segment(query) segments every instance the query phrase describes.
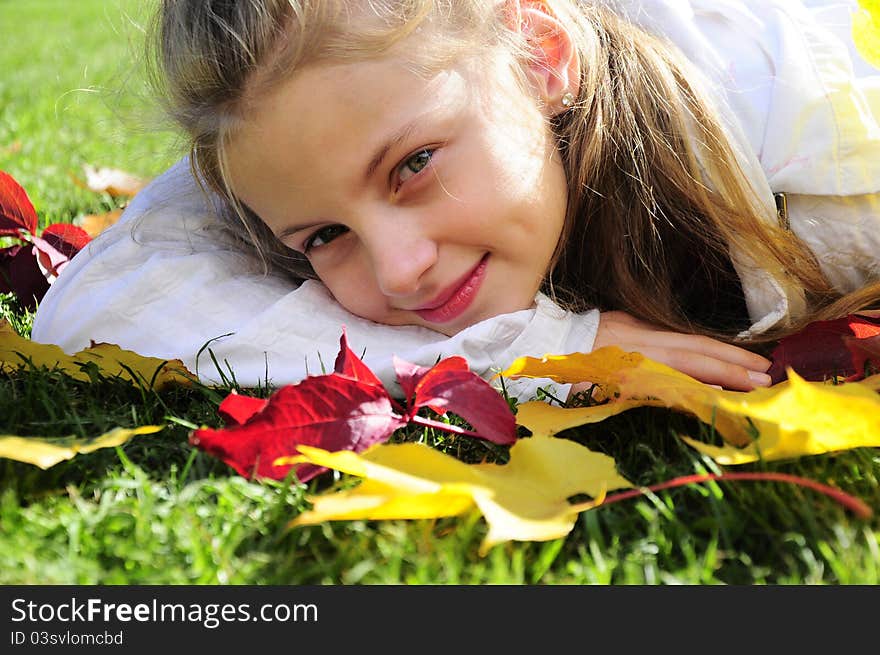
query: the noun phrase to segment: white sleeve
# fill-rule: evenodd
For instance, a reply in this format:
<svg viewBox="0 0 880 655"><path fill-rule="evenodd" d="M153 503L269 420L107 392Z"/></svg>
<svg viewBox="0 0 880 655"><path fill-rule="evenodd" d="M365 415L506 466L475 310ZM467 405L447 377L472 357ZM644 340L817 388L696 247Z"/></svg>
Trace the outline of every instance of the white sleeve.
<svg viewBox="0 0 880 655"><path fill-rule="evenodd" d="M209 384L219 382L224 374L244 386L293 384L307 375L332 370L344 325L350 345L390 388L395 389L391 355L422 365L433 365L438 358L458 354L467 358L472 370L488 378L522 355L540 356L592 349L599 312L573 316L539 294L535 308L488 319L450 338L426 328L385 326L356 317L339 306L319 282L309 281L297 287L285 280L255 272L250 259L225 247L211 234L218 228L216 217L191 175L185 158L136 196L120 221L92 242L68 264L39 305L32 333L34 341L57 344L70 353L96 342L114 343L147 356L182 359L186 366ZM520 380L506 386L520 401L531 398L542 381Z"/></svg>
<svg viewBox="0 0 880 655"><path fill-rule="evenodd" d="M672 41L706 78L730 129L749 155L756 156L761 168L746 171L758 190L767 185L775 192L831 196L864 195L880 192L880 71L866 63L856 48L851 35L852 16L859 8L859 0L611 0L617 11L641 27Z"/></svg>

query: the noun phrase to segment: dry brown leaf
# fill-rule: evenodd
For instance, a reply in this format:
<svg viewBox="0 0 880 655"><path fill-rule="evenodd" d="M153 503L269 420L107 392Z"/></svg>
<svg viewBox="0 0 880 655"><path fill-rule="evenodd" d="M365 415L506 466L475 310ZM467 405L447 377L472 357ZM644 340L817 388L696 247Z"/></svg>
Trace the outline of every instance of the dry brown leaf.
<svg viewBox="0 0 880 655"><path fill-rule="evenodd" d="M0 147L0 154L5 155L12 155L17 154L21 151L22 147L22 142L17 140L7 146Z"/></svg>
<svg viewBox="0 0 880 655"><path fill-rule="evenodd" d="M98 193L106 193L113 197L125 196L130 197L136 195L149 181L120 170L109 168L97 168L86 164L82 166L86 177L85 182L70 172L70 177L77 186Z"/></svg>
<svg viewBox="0 0 880 655"><path fill-rule="evenodd" d="M118 221L123 212L123 208L119 208L103 214L96 214L86 215L80 218L77 223L86 233L93 238L114 224Z"/></svg>

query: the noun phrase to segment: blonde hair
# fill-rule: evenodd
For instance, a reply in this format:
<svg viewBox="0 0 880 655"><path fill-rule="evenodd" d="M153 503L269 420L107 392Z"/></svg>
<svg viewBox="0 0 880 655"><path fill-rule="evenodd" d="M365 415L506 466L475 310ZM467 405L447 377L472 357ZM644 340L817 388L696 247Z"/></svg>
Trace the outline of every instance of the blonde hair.
<svg viewBox="0 0 880 655"><path fill-rule="evenodd" d="M620 309L669 329L702 333L730 340L746 325L698 311L726 293L739 313L745 313L738 277L730 263L730 251L746 252L776 279L805 293L809 311L761 338L768 341L811 321L837 316L878 301L880 282L845 297L833 289L807 245L776 224L747 181L711 103L695 85L687 60L671 44L651 36L598 4L567 0L530 2L557 16L571 32L581 60L582 77L575 106L552 122L569 180L567 220L543 289L570 308ZM170 114L191 137L191 160L196 176L227 201L228 225L243 245L259 255L267 268L279 269L298 279L313 277L305 257L283 246L255 214L236 200L228 181L224 146L254 99L307 64L324 60L355 60L381 56L418 30L428 30L436 41L434 65L499 47L520 60L530 52L527 42L508 26L493 0L192 0L164 0L153 29L156 82Z"/></svg>

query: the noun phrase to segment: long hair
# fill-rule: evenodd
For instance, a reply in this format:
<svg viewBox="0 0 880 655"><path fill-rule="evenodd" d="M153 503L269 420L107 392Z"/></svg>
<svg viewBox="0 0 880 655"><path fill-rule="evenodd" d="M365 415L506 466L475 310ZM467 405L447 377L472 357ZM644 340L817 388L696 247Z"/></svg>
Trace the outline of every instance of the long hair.
<svg viewBox="0 0 880 655"><path fill-rule="evenodd" d="M643 319L674 330L700 333L731 340L748 324L737 272L731 263L731 252L746 253L777 281L806 295L806 311L759 338L765 341L802 328L806 322L837 316L878 301L880 284L875 283L846 297L834 289L809 248L795 235L777 224L775 214L762 203L746 178L711 100L691 80L699 79L684 56L672 45L647 33L602 7L583 4L573 13L567 3L557 3L569 7L565 19L580 43L582 77L579 101L554 125L565 161L569 185L568 219L546 290L571 307L625 310Z"/></svg>
<svg viewBox="0 0 880 655"><path fill-rule="evenodd" d="M537 3L564 21L574 37L583 70L578 97L572 108L551 122L565 166L569 191L566 222L542 290L570 309L620 309L666 328L733 340L749 321L730 253L745 252L776 280L805 294L808 311L763 336L773 339L810 321L840 315L880 299L880 282L845 297L831 286L808 247L793 234L778 227L745 178L712 103L696 85L687 60L670 44L648 34L597 3L574 0L547 0ZM428 69L462 57L505 48L515 62L530 57L529 43L508 27L494 0L163 0L149 40L155 64L153 80L171 116L191 138L191 159L196 177L227 202L223 217L240 246L256 253L266 267L300 279L314 276L305 257L281 244L254 213L237 201L230 185L224 149L253 101L305 64L323 60L348 61L381 56L418 30L429 30L436 47Z"/></svg>

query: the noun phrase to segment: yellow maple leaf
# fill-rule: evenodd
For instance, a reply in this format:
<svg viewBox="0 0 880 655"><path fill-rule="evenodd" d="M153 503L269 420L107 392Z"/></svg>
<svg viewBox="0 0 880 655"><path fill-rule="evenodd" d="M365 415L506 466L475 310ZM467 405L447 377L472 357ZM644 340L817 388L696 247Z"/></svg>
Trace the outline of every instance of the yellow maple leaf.
<svg viewBox="0 0 880 655"><path fill-rule="evenodd" d="M139 435L155 433L163 429L163 426L148 425L130 429L124 428L116 428L95 438L81 438L73 436L55 437L23 437L12 435L0 435L0 457L36 465L43 469L47 469L62 461L70 459L79 454L86 454L99 449L121 445L133 437Z"/></svg>
<svg viewBox="0 0 880 655"><path fill-rule="evenodd" d="M856 46L863 58L873 66L880 68L880 0L858 0L862 8L853 14L852 35Z"/></svg>
<svg viewBox="0 0 880 655"><path fill-rule="evenodd" d="M73 355L67 355L59 346L34 342L18 335L8 322L0 320L0 371L8 371L26 367L29 360L37 367L58 368L75 379L87 381L91 378L82 367L92 364L105 377L119 377L160 390L171 384L189 385L195 378L179 359L171 360L142 356L132 351L122 349L117 345L101 343L82 350Z"/></svg>
<svg viewBox="0 0 880 655"><path fill-rule="evenodd" d="M568 440L537 436L517 441L510 449L510 461L507 465L487 464L469 465L422 444L414 443L377 445L359 454L349 451L332 452L300 445L301 457L283 458L275 463L309 462L366 479L356 487L333 494L312 497L313 509L305 512L291 522L291 526L315 524L328 520L373 519L411 519L456 516L476 505L490 527L479 551L484 556L492 546L509 540L532 541L550 540L564 536L572 529L578 513L590 505L573 506L567 499L575 494L585 494L600 500L607 490L632 487L631 483L617 473L613 459Z"/></svg>
<svg viewBox="0 0 880 655"><path fill-rule="evenodd" d="M570 427L590 422L595 422L637 406L658 406L691 413L707 424L713 424L729 443L744 446L752 440L753 430L744 416L717 412L718 399L727 396L733 398L742 392L723 391L702 383L687 375L635 352L628 353L615 346L609 346L587 353L578 353L540 358L522 357L517 359L499 376L549 378L561 383L593 382L599 386L599 398L609 398L608 404L576 409L544 408L545 403L524 403L517 409L517 422L535 432L550 434L561 431L552 427L553 421L560 421ZM571 418L563 418L566 412L575 412ZM749 393L759 393L767 390L757 390Z"/></svg>
<svg viewBox="0 0 880 655"><path fill-rule="evenodd" d="M688 444L724 465L748 463L760 460L769 461L831 452L860 447L880 447L880 395L864 385L858 384L829 385L808 382L789 370L789 383L771 388L769 392L753 398L751 393L742 394L738 400L719 398L719 411L746 414L752 419L760 435L747 448L716 447L683 437Z"/></svg>
<svg viewBox="0 0 880 655"><path fill-rule="evenodd" d="M610 416L638 406L659 406L694 414L705 423L713 425L729 446L716 447L685 438L687 443L724 465L796 457L866 446L880 446L880 397L875 392L880 386L880 376L873 376L861 382L831 385L820 382L807 382L790 370L788 381L766 388L745 392L719 390L636 353L626 353L613 346L587 354L519 359L501 375L551 378L564 383L592 382L599 385L610 400L606 404L580 408L563 408L540 402L524 403L518 407L517 423L540 435L551 435L579 425L601 421Z"/></svg>

